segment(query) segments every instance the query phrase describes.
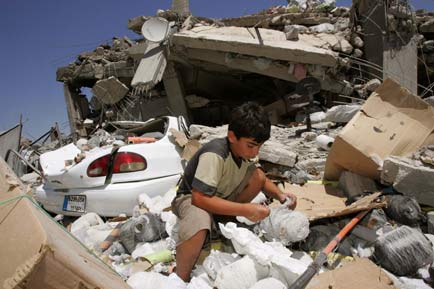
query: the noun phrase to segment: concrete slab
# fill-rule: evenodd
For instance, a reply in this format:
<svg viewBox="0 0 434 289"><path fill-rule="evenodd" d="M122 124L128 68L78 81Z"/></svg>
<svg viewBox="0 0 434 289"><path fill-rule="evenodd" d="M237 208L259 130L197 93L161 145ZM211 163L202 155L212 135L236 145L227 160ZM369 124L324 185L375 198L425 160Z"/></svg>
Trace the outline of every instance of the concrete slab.
<svg viewBox="0 0 434 289"><path fill-rule="evenodd" d="M167 61L164 52L164 47L161 47L156 44L149 43L146 52L144 56L141 60L134 76L131 83L131 86L134 87L140 86L149 89L153 87L161 81L164 72L167 65Z"/></svg>
<svg viewBox="0 0 434 289"><path fill-rule="evenodd" d="M402 157L388 157L384 162L381 174L381 181L386 184L391 184L399 192L406 195L415 197L418 202L425 205L434 206L434 169L422 165L416 161Z"/></svg>
<svg viewBox="0 0 434 289"><path fill-rule="evenodd" d="M117 78L113 77L109 77L108 79L100 80L92 87L92 91L98 99L102 102L106 104L114 104L120 101L128 93L129 89L127 86L120 82Z"/></svg>
<svg viewBox="0 0 434 289"><path fill-rule="evenodd" d="M172 40L173 45L177 45L189 48L213 50L216 51L237 53L260 57L266 57L271 59L282 60L299 63L314 64L318 64L330 67L337 67L338 54L332 51L327 50L315 47L308 43L301 41L287 41L286 36L284 32L266 29L250 29L238 27L223 27L219 28L211 27L200 27L200 29L195 28L191 30L178 33L173 35Z"/></svg>

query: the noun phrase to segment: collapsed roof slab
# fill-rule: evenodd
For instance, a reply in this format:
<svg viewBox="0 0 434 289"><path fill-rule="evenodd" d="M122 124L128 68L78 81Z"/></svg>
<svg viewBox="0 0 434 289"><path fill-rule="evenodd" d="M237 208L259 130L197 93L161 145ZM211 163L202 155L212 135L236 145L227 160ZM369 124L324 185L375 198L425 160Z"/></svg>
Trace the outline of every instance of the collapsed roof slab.
<svg viewBox="0 0 434 289"><path fill-rule="evenodd" d="M261 58L239 54L235 55L229 53L199 49L178 50L173 54L181 56L173 60L186 58L192 60L198 60L204 63L216 64L234 70L249 72L263 75L291 82L298 82L299 80L291 72L295 64L286 62L285 63L267 58ZM320 80L322 89L336 93L341 93L345 94L346 84L338 80L334 79L333 80L326 74L326 70L324 68L324 76L317 78Z"/></svg>
<svg viewBox="0 0 434 289"><path fill-rule="evenodd" d="M216 27L199 27L191 30L178 33L173 35L172 40L173 45L183 46L188 48L203 49L225 52L229 52L286 61L308 64L317 64L329 67L336 67L338 62L338 54L335 52L315 47L301 41L287 41L284 33L280 31L256 28L228 27L214 28Z"/></svg>

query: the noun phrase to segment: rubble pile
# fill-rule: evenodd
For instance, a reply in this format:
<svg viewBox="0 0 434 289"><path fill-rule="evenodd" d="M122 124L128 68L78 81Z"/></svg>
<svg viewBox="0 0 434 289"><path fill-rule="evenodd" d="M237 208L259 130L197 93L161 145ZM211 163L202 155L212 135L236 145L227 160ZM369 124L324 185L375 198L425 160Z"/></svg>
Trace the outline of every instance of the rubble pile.
<svg viewBox="0 0 434 289"><path fill-rule="evenodd" d="M51 266L68 268L68 282L87 287L129 286L135 289L158 288L246 288L292 288L302 274L318 262L318 273L307 288L431 288L434 284L434 108L430 102L432 91L428 79L432 72L428 66L434 54L434 14L422 11L411 12L407 1L356 1L352 8L336 7L332 0L290 0L288 4L238 18L210 19L190 15L187 2L176 1L171 10L158 10L155 18L141 16L129 20L128 27L145 37L134 42L123 36L80 55L75 62L57 70L57 80L63 82L72 135L68 141L59 139L39 149L41 157L34 157L30 143L22 153L39 168L43 183L34 188L34 199L25 193L26 189L0 159L0 199L0 213L6 221L0 223L0 243L20 251L18 263L0 272L9 287L41 281ZM270 215L258 224L237 216L237 222L219 223L217 233L203 249L189 283L185 285L174 273L178 225L170 206L185 165L202 144L227 135L227 116L232 106L251 100L261 102L272 121L271 138L260 147L258 160L268 177L277 183L279 188L298 196L295 211L288 210L289 204L270 203L262 193L252 201L270 206ZM353 227L332 254L323 253L330 243L349 223ZM38 224L40 238L27 247L29 229L22 219ZM407 61L417 61L418 52L426 75L416 77ZM301 85L309 77L315 77L321 86L318 94ZM160 39L146 39L146 30L156 26L166 31ZM54 221L62 224L87 250L54 226ZM44 279L54 282L46 288L56 288L56 277L50 276ZM101 260L112 268L127 284L101 264ZM91 265L96 275L82 274ZM43 215L44 209L54 215L54 220ZM405 73L396 68L395 63L409 69ZM90 88L91 96L82 93L82 88ZM7 238L8 230L14 231L14 238ZM74 261L70 267L64 265L68 258ZM48 259L46 266L40 269L43 258Z"/></svg>
<svg viewBox="0 0 434 289"><path fill-rule="evenodd" d="M434 261L434 237L432 212L427 213L433 205L431 178L423 176L433 169L433 150L429 136L434 128L433 120L434 108L387 79L363 105L344 105L333 107L316 119L313 112L311 119L315 120L310 131L299 125L291 127L281 125L273 126L271 138L261 148L259 159L270 178L284 182L278 185L282 190L295 193L298 203L295 211L288 210L286 204L271 203L271 216L256 224L237 217L238 223L219 224L220 235L203 249L190 283L184 285L173 273L178 218L169 210L177 189L168 190L164 195L152 196L145 192L138 197L138 207L131 206L127 216L120 216L105 221L94 213L84 214L70 225L71 233L123 277L132 288L160 288L182 286L189 288L260 288L264 286L275 286L288 289L351 219L354 213L365 210L367 214L327 259L312 284L343 284L356 277L368 283L369 288L429 288L433 283L429 269ZM227 134L227 126L210 127L202 125L191 125L188 131L169 130L174 142L186 149L191 142L204 143ZM413 126L420 122L426 126L427 135L420 128L410 139L415 145L411 155L402 155L411 144L406 126ZM387 118L365 119L365 114L372 115L373 104L377 114L393 111L400 119L388 123ZM356 167L347 162L349 156L339 159L339 150L350 151L351 159L358 159ZM359 158L361 154L378 155L374 158L376 167L365 167L369 160ZM115 140L114 135L100 130L97 135L106 137L103 147L109 139ZM338 165L341 169L332 182L324 179L326 175L333 176ZM394 124L400 121L406 134L401 134ZM381 277L359 274L359 270L363 272L377 272ZM83 140L76 144L82 149L89 144ZM375 134L377 146L372 146L371 134ZM254 202L262 203L266 198L260 195ZM394 149L393 154L382 154L388 149ZM346 272L344 277L338 277L341 271ZM329 272L333 272L333 277L326 279ZM360 135L364 125L368 130ZM132 146L124 143L121 148ZM76 148L71 156L81 149ZM352 267L354 272L347 272Z"/></svg>
<svg viewBox="0 0 434 289"><path fill-rule="evenodd" d="M121 120L143 121L155 116L171 114L182 115L192 123L208 125L220 125L224 123L231 108L248 99L268 105L280 100L280 106L269 106L270 113L275 115L275 124L285 119L293 119L306 99L295 94L294 85L307 76L317 77L321 84L321 94L315 98L323 106L331 107L337 103L362 103L380 84L382 79L391 77L400 82L414 93L420 92L423 97L432 96L429 79L432 72L429 66L433 53L431 24L433 20L431 13L420 11L413 12L406 1L392 1L380 6L367 0L355 3L352 9L345 7L335 7L334 1L289 1L287 6L272 7L259 13L235 18L211 19L189 14L187 4L182 10L158 10L155 16L139 16L128 21L128 28L142 36L142 32L166 24L168 29L163 39L149 39L143 38L133 41L125 37L115 37L111 44L102 44L93 51L80 54L75 62L57 70L57 80L64 83L71 131L74 137L86 137L97 127L106 121ZM419 61L418 71L400 70L394 64L402 61ZM91 88L91 95L85 95L83 88ZM382 34L386 36L384 40L377 37ZM383 56L378 48L385 50ZM141 29L146 22L146 29Z"/></svg>

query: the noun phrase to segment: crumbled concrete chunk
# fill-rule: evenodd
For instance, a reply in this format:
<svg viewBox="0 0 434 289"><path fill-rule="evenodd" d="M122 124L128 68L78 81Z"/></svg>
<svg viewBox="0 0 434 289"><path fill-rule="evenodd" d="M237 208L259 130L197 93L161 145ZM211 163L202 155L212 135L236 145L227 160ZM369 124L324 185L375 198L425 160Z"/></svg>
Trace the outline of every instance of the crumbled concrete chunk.
<svg viewBox="0 0 434 289"><path fill-rule="evenodd" d="M381 179L383 183L393 185L394 189L405 195L413 196L417 199L419 203L431 206L434 206L434 169L423 165L421 162L402 157L389 157L384 160L384 162L381 174Z"/></svg>

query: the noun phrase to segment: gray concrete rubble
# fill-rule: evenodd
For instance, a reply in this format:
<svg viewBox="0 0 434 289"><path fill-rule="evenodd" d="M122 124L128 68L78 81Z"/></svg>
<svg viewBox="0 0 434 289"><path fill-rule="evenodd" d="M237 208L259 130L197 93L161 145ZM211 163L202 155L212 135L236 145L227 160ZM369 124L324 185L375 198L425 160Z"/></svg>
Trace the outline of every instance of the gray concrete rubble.
<svg viewBox="0 0 434 289"><path fill-rule="evenodd" d="M327 122L322 122L314 125L315 131L306 133L299 137L296 136L296 131L301 128L297 127L288 128L286 127L272 126L270 140L266 141L261 148L259 155L259 161L270 164L265 164L271 171L273 175L279 175L293 182L302 184L310 180L318 180L322 178L327 155L327 151L320 148L316 145L316 137L322 133L332 137L336 136L338 129L330 128L333 123ZM206 143L215 138L225 137L227 132L227 126L215 127L211 127L200 125L191 125L190 130L191 138L199 140L202 144Z"/></svg>
<svg viewBox="0 0 434 289"><path fill-rule="evenodd" d="M339 179L339 185L349 200L354 200L366 193L377 192L377 187L375 181L369 178L362 176L356 174L348 171L344 171L341 175Z"/></svg>
<svg viewBox="0 0 434 289"><path fill-rule="evenodd" d="M92 87L92 91L96 97L99 101L105 104L114 104L118 102L125 97L129 90L127 86L121 83L116 77L110 77L107 79L97 81L95 85Z"/></svg>
<svg viewBox="0 0 434 289"><path fill-rule="evenodd" d="M156 44L149 44L143 57L140 61L131 83L133 90L140 90L147 91L161 81L164 72L167 64L166 58L164 54L164 48Z"/></svg>
<svg viewBox="0 0 434 289"><path fill-rule="evenodd" d="M434 206L434 168L431 166L424 165L421 161L403 157L390 157L385 159L381 173L381 181L386 184L392 185L397 191L405 195L415 197L419 203L431 206Z"/></svg>

